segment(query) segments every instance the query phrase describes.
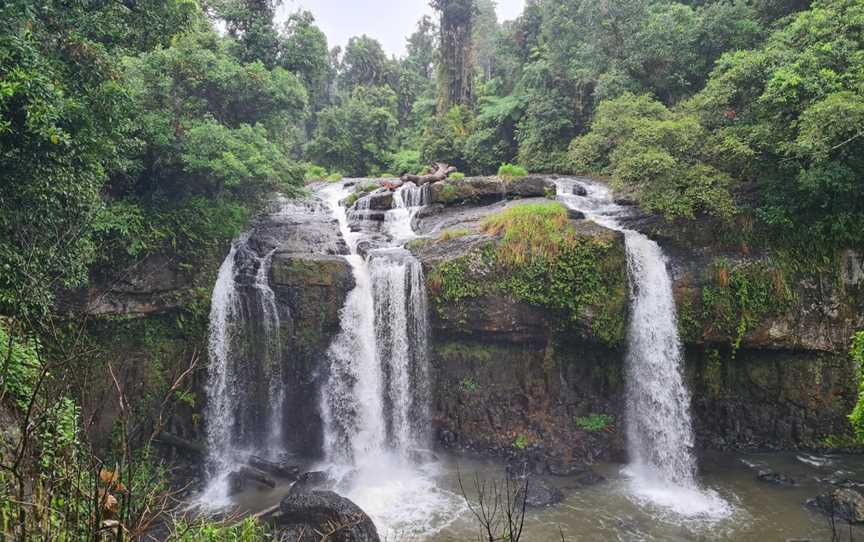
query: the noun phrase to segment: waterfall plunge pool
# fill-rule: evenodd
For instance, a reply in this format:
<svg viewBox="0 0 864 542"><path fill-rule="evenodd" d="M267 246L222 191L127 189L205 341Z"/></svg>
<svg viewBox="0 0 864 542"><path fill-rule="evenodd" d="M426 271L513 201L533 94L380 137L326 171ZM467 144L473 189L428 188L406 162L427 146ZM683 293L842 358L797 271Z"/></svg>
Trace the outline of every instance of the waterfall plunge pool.
<svg viewBox="0 0 864 542"><path fill-rule="evenodd" d="M815 456L807 453L736 454L707 453L700 456L700 478L703 487L715 492L730 508L723 516L685 516L640 497L624 464L599 464L593 469L606 479L594 486L579 487L575 479L567 477L542 477L564 492L564 500L556 505L527 511L522 541L539 542L568 541L652 541L685 542L698 541L763 542L792 539L822 541L832 540L832 529L828 517L805 505L806 501L833 488L828 481L864 479L864 456L850 455ZM439 453L439 461L419 466L401 464L393 458L382 457L380 462L354 470L331 468L338 479L333 489L353 500L373 518L383 541L463 542L477 539L479 525L466 507L459 488L460 475L470 499L476 499L472 489L475 475L489 481L503 479L504 467L500 461ZM264 490L250 489L233 497L234 508L243 513L253 513L276 504L289 491L289 485ZM758 480L757 473L765 468L796 480L794 486L778 485ZM849 538L848 526L839 519L837 527L843 541ZM852 535L856 540L864 536L864 528L853 527ZM309 469L329 467L325 465L309 465ZM679 497L688 499L685 491Z"/></svg>

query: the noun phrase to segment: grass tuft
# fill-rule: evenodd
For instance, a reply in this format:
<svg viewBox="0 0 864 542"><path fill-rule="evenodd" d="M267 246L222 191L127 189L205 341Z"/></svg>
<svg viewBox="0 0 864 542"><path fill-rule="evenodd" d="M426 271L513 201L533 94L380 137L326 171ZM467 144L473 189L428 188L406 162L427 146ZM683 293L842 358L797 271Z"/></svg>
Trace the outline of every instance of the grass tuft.
<svg viewBox="0 0 864 542"><path fill-rule="evenodd" d="M503 234L502 240L498 248L499 261L506 265L520 265L537 258L548 261L554 260L565 241L573 238L574 234L569 223L565 207L557 202L520 205L486 217L481 223L482 231L495 235Z"/></svg>

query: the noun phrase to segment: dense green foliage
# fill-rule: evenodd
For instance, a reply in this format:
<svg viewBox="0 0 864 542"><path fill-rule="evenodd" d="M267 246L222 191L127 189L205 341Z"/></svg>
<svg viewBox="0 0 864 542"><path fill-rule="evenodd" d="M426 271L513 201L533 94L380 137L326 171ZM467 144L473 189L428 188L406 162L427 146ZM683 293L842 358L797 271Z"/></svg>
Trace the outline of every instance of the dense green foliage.
<svg viewBox="0 0 864 542"><path fill-rule="evenodd" d="M864 372L864 331L859 331L855 336L852 343L849 354L853 362L857 365L860 382L859 385L859 396L855 407L849 418L855 434L855 436L859 443L864 442L864 380L861 376Z"/></svg>

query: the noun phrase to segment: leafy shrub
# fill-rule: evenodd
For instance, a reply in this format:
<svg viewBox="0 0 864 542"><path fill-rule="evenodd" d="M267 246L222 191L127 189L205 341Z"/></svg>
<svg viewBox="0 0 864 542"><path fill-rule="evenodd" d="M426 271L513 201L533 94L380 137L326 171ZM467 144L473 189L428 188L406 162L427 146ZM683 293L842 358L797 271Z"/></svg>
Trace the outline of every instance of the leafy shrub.
<svg viewBox="0 0 864 542"><path fill-rule="evenodd" d="M11 354L9 350L10 342L9 321L0 317L0 363L6 363L4 376L0 390L0 396L9 395L21 409L26 408L33 391L33 387L38 377L40 365L35 346L32 341L21 337L11 336Z"/></svg>
<svg viewBox="0 0 864 542"><path fill-rule="evenodd" d="M757 263L735 266L723 258L719 258L713 262L710 272L713 276L713 283L704 287L702 293L703 320L712 330L728 334L732 339L733 354L740 345L746 333L751 330L767 316L781 312L794 300L794 294L788 285L784 270L762 263Z"/></svg>
<svg viewBox="0 0 864 542"><path fill-rule="evenodd" d="M422 163L420 150L414 149L403 149L392 155L388 163L388 169L400 176L406 173L417 173L426 166Z"/></svg>
<svg viewBox="0 0 864 542"><path fill-rule="evenodd" d="M312 164L310 164L306 169L304 176L305 182L321 181L325 180L328 176L326 168Z"/></svg>
<svg viewBox="0 0 864 542"><path fill-rule="evenodd" d="M710 137L693 114L671 111L662 104L647 96L624 95L619 98L602 102L599 106L590 133L572 140L569 152L570 167L579 172L612 176L613 185L633 193L644 208L664 214L667 218L684 217L692 218L697 213L705 213L728 219L736 211L730 191L732 180L730 176L712 163L715 155L722 155L725 160L739 160L737 154L745 151L733 146L725 147Z"/></svg>
<svg viewBox="0 0 864 542"><path fill-rule="evenodd" d="M469 377L465 377L461 382L460 386L464 392L471 394L475 393L479 390L479 386L473 378Z"/></svg>
<svg viewBox="0 0 864 542"><path fill-rule="evenodd" d="M528 437L524 435L518 435L514 440L513 444L514 448L520 450L524 450L530 444Z"/></svg>
<svg viewBox="0 0 864 542"><path fill-rule="evenodd" d="M519 165L505 163L500 166L498 170L498 176L505 180L510 180L528 175L527 169Z"/></svg>
<svg viewBox="0 0 864 542"><path fill-rule="evenodd" d="M461 172L456 172L449 174L448 179L454 180L455 181L459 181L464 179L465 178L465 174Z"/></svg>
<svg viewBox="0 0 864 542"><path fill-rule="evenodd" d="M342 180L343 179L343 175L342 174L337 172L332 172L334 173L329 174L326 179L329 182L337 182Z"/></svg>
<svg viewBox="0 0 864 542"><path fill-rule="evenodd" d="M591 432L597 432L605 430L610 427L614 422L614 417L606 414L591 414L584 417L578 417L574 420L577 426L586 431Z"/></svg>

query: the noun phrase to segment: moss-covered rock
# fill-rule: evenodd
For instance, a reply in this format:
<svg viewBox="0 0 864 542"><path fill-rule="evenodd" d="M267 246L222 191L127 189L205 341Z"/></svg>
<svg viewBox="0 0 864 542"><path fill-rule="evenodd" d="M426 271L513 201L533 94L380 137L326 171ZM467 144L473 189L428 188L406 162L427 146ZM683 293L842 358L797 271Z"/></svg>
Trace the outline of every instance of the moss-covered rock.
<svg viewBox="0 0 864 542"><path fill-rule="evenodd" d="M628 302L628 286L623 238L620 234L588 222L571 222L562 206L551 203L515 206L487 217L481 225L484 234L441 240L433 247L426 245L417 248L417 253L427 264L427 284L438 325L445 329L466 332L473 330L512 335L514 340L529 337L542 338L552 331L575 332L585 338L616 347L623 343ZM454 250L446 249L451 242Z"/></svg>

